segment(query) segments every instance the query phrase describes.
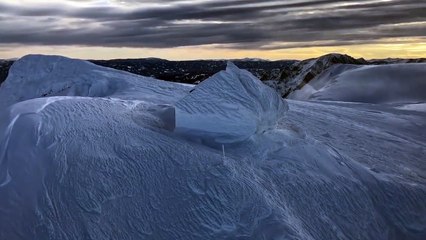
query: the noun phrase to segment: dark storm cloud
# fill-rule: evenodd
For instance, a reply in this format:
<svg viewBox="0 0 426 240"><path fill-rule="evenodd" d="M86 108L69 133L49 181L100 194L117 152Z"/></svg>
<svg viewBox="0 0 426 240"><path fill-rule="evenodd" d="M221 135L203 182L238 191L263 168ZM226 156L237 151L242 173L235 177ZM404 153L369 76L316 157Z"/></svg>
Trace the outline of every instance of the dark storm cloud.
<svg viewBox="0 0 426 240"><path fill-rule="evenodd" d="M53 4L11 4L0 0L0 44L74 45L126 47L146 47L161 48L210 44L220 44L236 48L263 48L267 49L312 46L332 46L376 42L381 39L388 38L415 37L426 37L426 2L416 0L364 1L299 0L289 1L220 0L214 1L127 1L126 7L117 3L105 5L94 4L90 5L67 4L67 0ZM276 45L277 42L286 43Z"/></svg>

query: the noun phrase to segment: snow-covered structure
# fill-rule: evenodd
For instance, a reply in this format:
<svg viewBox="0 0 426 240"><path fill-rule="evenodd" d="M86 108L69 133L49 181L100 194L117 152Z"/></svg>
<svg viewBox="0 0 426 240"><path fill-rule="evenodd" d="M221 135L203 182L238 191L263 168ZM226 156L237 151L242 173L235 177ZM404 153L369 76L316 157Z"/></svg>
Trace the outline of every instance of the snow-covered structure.
<svg viewBox="0 0 426 240"><path fill-rule="evenodd" d="M378 105L322 102L288 101L289 110L281 117L286 106L250 76L232 66L190 93L192 86L168 83L95 66L85 62L58 57L28 56L16 62L8 79L0 88L0 100L6 102L0 110L0 239L420 239L426 239L426 189L424 157L425 153L425 113ZM219 142L230 139L239 141L226 145L226 162L221 150L196 141L191 141L172 131L173 106L176 106L176 129L190 129L190 133L211 135ZM197 121L193 128L187 123L188 113L200 113L205 111L214 116L219 125L230 130L231 136L217 138L218 129L201 128ZM239 119L248 130L237 125L235 133L227 119ZM211 97L212 105L200 98L202 92ZM223 85L223 92L219 92L219 83ZM246 120L246 116L260 119ZM64 90L65 85L75 90ZM223 95L225 102L219 102Z"/></svg>

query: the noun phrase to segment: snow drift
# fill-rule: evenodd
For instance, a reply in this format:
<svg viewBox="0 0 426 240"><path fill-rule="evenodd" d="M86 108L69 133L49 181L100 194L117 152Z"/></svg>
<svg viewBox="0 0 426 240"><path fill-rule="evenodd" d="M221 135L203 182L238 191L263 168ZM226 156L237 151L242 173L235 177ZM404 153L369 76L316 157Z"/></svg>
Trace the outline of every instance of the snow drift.
<svg viewBox="0 0 426 240"><path fill-rule="evenodd" d="M258 87L258 82L233 66L190 94L189 87L153 80L98 67L76 60L38 56L30 56L15 63L15 72L7 80L7 89L19 93L8 108L0 110L0 239L426 239L426 171L423 159L426 153L424 113L366 104L324 103L289 101L289 110L282 119L272 109L285 110L285 103L278 101L280 107L264 103L262 99L249 99L259 93L241 92L240 83ZM267 110L278 120L275 126L245 139L239 137L237 142L225 143L226 157L221 151L199 142L191 141L167 129L170 106L176 105L180 109L197 112L208 111L215 116L232 116L233 106L242 106L241 98L248 100L241 112L253 117L258 109ZM49 82L75 86L89 85L96 87L98 79L103 83L112 81L114 87L94 97L87 97L89 91L69 91L68 95L78 92L86 96L60 96L32 99L48 88ZM204 92L209 96L218 96L217 87L219 82L224 84L221 96L225 96L226 104L222 104L217 98L212 98L212 106L208 101L194 102L189 100L201 101L197 92ZM31 73L37 69L24 69L26 63L41 69L49 69L41 79ZM70 65L82 65L81 81L68 69ZM0 89L0 99L10 96L3 85ZM32 82L31 87L18 80L22 78L27 82ZM245 114L240 114L241 120L245 125ZM25 71L17 76L16 69ZM228 77L239 78L225 82ZM91 74L90 79L82 73ZM235 92L231 87L235 83Z"/></svg>
<svg viewBox="0 0 426 240"><path fill-rule="evenodd" d="M330 68L304 86L303 88L292 93L289 98L301 100L323 100L353 102L376 103L409 103L426 102L426 80L424 76L426 75L426 63L408 63L406 64L374 65L370 66L344 65L335 65Z"/></svg>
<svg viewBox="0 0 426 240"><path fill-rule="evenodd" d="M187 93L192 87L185 85L178 85L163 81L102 67L85 61L78 61L59 56L51 56L29 55L18 60L12 65L7 80L1 85L0 92L0 109L17 102L40 97L59 96L107 97L129 100L149 100L154 101L153 97L161 96L161 98L157 98L156 102L161 103L172 102ZM155 80L155 84L151 83Z"/></svg>
<svg viewBox="0 0 426 240"><path fill-rule="evenodd" d="M287 105L283 99L271 88L265 85L251 74L247 71L238 69L234 64L228 63L227 69L211 77L200 84L186 96L176 103L176 127L175 131L179 134L216 143L230 143L244 140L257 133L261 133L269 129L274 128L278 121L284 116L284 112L288 109Z"/></svg>

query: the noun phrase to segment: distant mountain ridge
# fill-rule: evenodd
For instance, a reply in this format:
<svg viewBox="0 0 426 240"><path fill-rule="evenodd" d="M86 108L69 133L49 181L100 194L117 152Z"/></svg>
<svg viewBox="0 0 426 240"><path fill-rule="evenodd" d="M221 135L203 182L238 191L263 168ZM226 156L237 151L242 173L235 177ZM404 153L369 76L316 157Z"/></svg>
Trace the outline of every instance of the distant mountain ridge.
<svg viewBox="0 0 426 240"><path fill-rule="evenodd" d="M160 59L152 59L127 59L105 60L90 60L95 64L116 69L125 71L144 76L148 76L168 81L194 84L202 81L222 70L226 70L226 65L229 60L201 60L179 61L172 61ZM241 59L237 60L230 60L240 68L248 70L258 78L262 80L274 79L278 77L282 69L296 62L295 60L270 61L255 59Z"/></svg>
<svg viewBox="0 0 426 240"><path fill-rule="evenodd" d="M387 58L385 59L375 59L369 60L367 61L371 64L379 65L386 64L391 64L408 63L424 63L426 62L426 58L413 58L409 59L397 58Z"/></svg>

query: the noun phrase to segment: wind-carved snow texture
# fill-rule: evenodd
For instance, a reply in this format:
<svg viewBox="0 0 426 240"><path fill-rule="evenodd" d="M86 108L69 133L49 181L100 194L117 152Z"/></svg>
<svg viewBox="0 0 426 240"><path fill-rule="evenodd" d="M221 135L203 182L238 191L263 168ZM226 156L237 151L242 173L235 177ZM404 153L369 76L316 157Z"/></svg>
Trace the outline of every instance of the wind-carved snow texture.
<svg viewBox="0 0 426 240"><path fill-rule="evenodd" d="M89 97L58 96L21 101L0 112L0 239L399 239L426 239L426 167L424 163L426 152L425 113L379 105L345 103L288 101L289 109L274 127L237 142L224 143L225 158L221 149L213 148L196 141L191 141L169 130L174 104L179 105L189 87L150 80L140 78L141 83L135 90L119 86L122 92L129 92L131 97ZM123 86L137 77L107 69L97 68L98 76L92 71L92 83L108 75L123 81ZM19 62L29 61L50 63L48 56L22 58L13 68L22 69ZM243 76L247 73L232 67L225 75ZM81 84L65 72L62 79L73 79L73 84ZM60 81L47 74L41 81ZM8 80L10 85L20 82L12 76ZM84 63L67 59L66 65ZM65 68L60 60L54 68ZM36 81L29 75L22 76L29 81ZM224 80L224 91L231 90ZM221 109L221 116L232 116ZM208 87L198 88L208 93ZM28 94L17 98L29 99ZM39 92L34 82L33 91ZM209 109L199 105L197 109ZM238 98L234 105L241 104Z"/></svg>
<svg viewBox="0 0 426 240"><path fill-rule="evenodd" d="M257 133L262 133L269 129L274 129L277 123L284 115L288 108L284 100L271 88L265 85L251 74L247 71L238 69L234 64L228 63L226 71L220 72L201 83L185 97L176 103L175 107L176 111L176 127L175 132L188 137L199 139L214 143L231 143L245 140Z"/></svg>

